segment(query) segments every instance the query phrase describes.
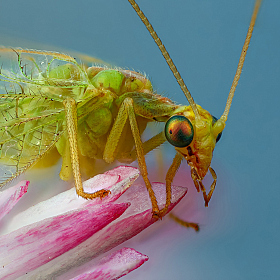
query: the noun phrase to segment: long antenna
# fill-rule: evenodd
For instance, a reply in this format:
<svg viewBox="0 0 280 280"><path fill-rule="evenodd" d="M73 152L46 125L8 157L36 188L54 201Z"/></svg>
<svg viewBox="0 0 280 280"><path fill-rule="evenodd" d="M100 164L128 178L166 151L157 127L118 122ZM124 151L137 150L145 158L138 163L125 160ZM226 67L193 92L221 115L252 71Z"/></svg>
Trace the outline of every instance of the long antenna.
<svg viewBox="0 0 280 280"><path fill-rule="evenodd" d="M152 37L159 48L167 63L169 67L177 81L186 97L194 113L196 119L200 118L196 104L193 99L190 93L175 65L168 52L152 26L147 18L141 10L137 3L133 0L128 0L146 27Z"/></svg>
<svg viewBox="0 0 280 280"><path fill-rule="evenodd" d="M225 122L226 122L231 105L234 94L241 74L245 59L250 42L252 35L257 16L261 3L262 0L256 0L255 6L254 9L251 20L246 37L242 50L241 54L237 68L232 84L227 100L225 109L223 114L220 119Z"/></svg>

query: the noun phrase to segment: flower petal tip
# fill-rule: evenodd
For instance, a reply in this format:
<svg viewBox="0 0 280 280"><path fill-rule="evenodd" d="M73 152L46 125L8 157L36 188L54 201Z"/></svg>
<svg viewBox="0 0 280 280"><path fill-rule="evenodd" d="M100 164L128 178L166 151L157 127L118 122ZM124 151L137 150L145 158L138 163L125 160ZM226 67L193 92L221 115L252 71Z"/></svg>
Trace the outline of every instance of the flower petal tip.
<svg viewBox="0 0 280 280"><path fill-rule="evenodd" d="M126 166L120 166L101 174L100 174L88 180L83 183L84 190L89 193L93 193L95 191L103 189L110 190L110 194L106 197L102 198L102 200L92 200L93 203L101 203L112 201L114 201L120 197L133 183L138 177L140 173L138 169L134 167Z"/></svg>
<svg viewBox="0 0 280 280"><path fill-rule="evenodd" d="M29 185L29 181L22 181L15 186L14 186L0 193L0 219L2 219L17 203L27 191Z"/></svg>
<svg viewBox="0 0 280 280"><path fill-rule="evenodd" d="M132 248L122 248L122 249L111 254L97 261L95 260L88 263L83 268L83 273L70 279L73 280L88 280L92 279L101 280L117 279L123 276L136 269L146 262L149 258L145 255L140 253ZM63 275L58 279L65 279L67 275ZM78 273L75 271L70 272L72 275ZM70 276L69 273L67 278Z"/></svg>

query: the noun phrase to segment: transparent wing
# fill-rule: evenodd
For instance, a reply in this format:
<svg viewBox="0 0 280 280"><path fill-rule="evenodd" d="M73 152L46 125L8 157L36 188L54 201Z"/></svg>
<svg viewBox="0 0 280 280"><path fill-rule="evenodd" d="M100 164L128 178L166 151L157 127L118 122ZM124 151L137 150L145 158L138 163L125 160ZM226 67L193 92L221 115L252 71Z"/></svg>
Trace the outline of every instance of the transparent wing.
<svg viewBox="0 0 280 280"><path fill-rule="evenodd" d="M58 53L16 49L0 48L0 163L0 188L19 175L41 158L52 148L60 137L64 132L64 110L63 101L66 96L71 96L76 99L88 84L87 77L84 69L72 57Z"/></svg>
<svg viewBox="0 0 280 280"><path fill-rule="evenodd" d="M113 68L112 64L105 62L102 60L95 57L93 57L83 53L71 51L67 52L68 53L75 57L75 59L81 60L80 61L88 66L96 65L105 66L111 68Z"/></svg>
<svg viewBox="0 0 280 280"><path fill-rule="evenodd" d="M20 83L42 86L48 86L65 88L84 87L88 84L87 76L85 71L82 66L79 65L73 57L63 54L54 52L46 51L16 49L0 47L0 76L1 76L0 80L5 82ZM65 75L65 79L62 79L58 76L56 77L52 74L57 67L64 65L69 65L71 68L70 76Z"/></svg>
<svg viewBox="0 0 280 280"><path fill-rule="evenodd" d="M0 172L1 176L0 181L0 187L1 187L19 175L32 165L38 161L46 152L52 148L63 132L63 110L47 110L35 116L18 116L17 111L23 102L32 106L40 100L37 97L32 99L28 97L19 100L8 97L6 100L0 100L1 111L0 122ZM8 108L11 103L13 108ZM13 105L17 102L18 106Z"/></svg>

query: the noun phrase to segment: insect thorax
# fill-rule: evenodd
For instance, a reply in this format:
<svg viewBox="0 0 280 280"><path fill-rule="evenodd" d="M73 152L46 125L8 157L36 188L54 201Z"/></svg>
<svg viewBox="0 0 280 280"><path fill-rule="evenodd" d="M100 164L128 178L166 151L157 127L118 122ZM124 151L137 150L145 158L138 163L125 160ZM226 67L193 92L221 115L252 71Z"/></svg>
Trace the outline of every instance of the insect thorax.
<svg viewBox="0 0 280 280"><path fill-rule="evenodd" d="M133 100L134 108L139 131L141 135L146 128L148 122L154 122L157 117L166 120L178 106L166 98L154 93L152 87L151 82L144 76L135 72L126 70L110 69L99 67L91 67L86 70L88 78L88 86L74 98L77 102L77 113L78 133L77 137L80 156L90 159L103 159L103 155L106 144L114 122L125 99L130 98ZM129 121L127 121L123 130L114 157L117 160L121 162L128 162L127 157L132 150L135 144L131 131ZM63 159L67 150L67 133L65 133L58 142L56 146Z"/></svg>

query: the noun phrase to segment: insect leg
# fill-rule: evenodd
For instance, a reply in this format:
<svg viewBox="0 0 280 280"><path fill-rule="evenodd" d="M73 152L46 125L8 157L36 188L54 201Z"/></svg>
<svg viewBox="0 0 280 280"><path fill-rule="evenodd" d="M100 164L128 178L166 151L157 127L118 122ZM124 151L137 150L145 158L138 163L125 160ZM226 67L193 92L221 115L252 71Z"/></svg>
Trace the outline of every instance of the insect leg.
<svg viewBox="0 0 280 280"><path fill-rule="evenodd" d="M194 229L194 230L198 232L199 230L199 225L196 223L188 222L181 219L172 213L170 213L169 216L171 218L176 222L185 227L189 228L189 227Z"/></svg>
<svg viewBox="0 0 280 280"><path fill-rule="evenodd" d="M125 107L123 102L119 109L118 114L116 118L107 140L106 144L104 149L103 158L107 163L111 163L115 160L117 148L123 131L128 117Z"/></svg>
<svg viewBox="0 0 280 280"><path fill-rule="evenodd" d="M82 197L86 199L92 199L98 197L104 197L108 195L110 191L106 190L100 190L93 193L88 193L84 192L81 177L79 159L78 151L77 134L77 114L76 103L74 99L70 98L66 98L63 103L65 110L66 122L69 141L70 146L70 150L72 169L77 194Z"/></svg>
<svg viewBox="0 0 280 280"><path fill-rule="evenodd" d="M160 214L162 217L166 213L171 202L171 184L178 169L179 168L182 161L183 157L180 153L177 152L170 167L169 167L168 171L166 175L166 202L165 206L161 211L160 209Z"/></svg>
<svg viewBox="0 0 280 280"><path fill-rule="evenodd" d="M130 123L132 133L135 143L137 157L140 170L141 174L143 178L149 194L151 200L153 211L153 215L155 218L159 218L159 209L155 195L150 182L148 178L147 166L146 166L143 146L140 135L135 115L133 104L133 98L125 98L120 108L116 119L107 141L104 152L104 160L111 163L114 159L114 154L117 148L117 145L121 136L121 134L127 120L128 118Z"/></svg>
<svg viewBox="0 0 280 280"><path fill-rule="evenodd" d="M148 178L147 166L146 165L144 153L143 146L138 128L137 124L134 110L133 105L133 99L127 97L124 101L125 106L127 107L128 115L132 132L134 138L137 156L140 170L146 186L148 190L150 198L152 203L153 213L153 217L155 218L159 218L161 217L156 198L150 182Z"/></svg>
<svg viewBox="0 0 280 280"><path fill-rule="evenodd" d="M164 164L165 160L163 154L163 150L161 149L162 150L158 149L156 149L154 150L156 163L157 171L157 176L161 182L163 179L160 178L164 178Z"/></svg>
<svg viewBox="0 0 280 280"><path fill-rule="evenodd" d="M68 137L66 137L65 142L64 151L62 155L62 164L60 174L59 174L61 179L66 181L72 178L71 161L70 145ZM64 137L63 135L62 137Z"/></svg>
<svg viewBox="0 0 280 280"><path fill-rule="evenodd" d="M146 141L143 143L142 144L144 155L145 155L151 151L155 149L165 142L166 140L166 136L165 138L164 132L161 132ZM137 157L137 152L135 147L130 154L129 157L132 160L130 161L135 161Z"/></svg>

